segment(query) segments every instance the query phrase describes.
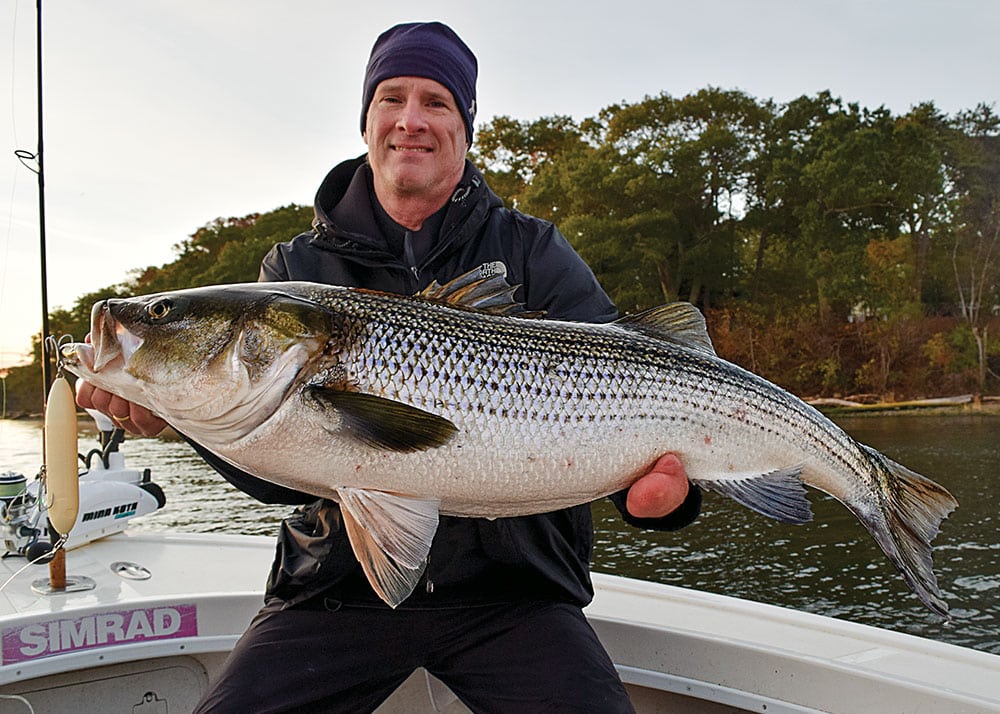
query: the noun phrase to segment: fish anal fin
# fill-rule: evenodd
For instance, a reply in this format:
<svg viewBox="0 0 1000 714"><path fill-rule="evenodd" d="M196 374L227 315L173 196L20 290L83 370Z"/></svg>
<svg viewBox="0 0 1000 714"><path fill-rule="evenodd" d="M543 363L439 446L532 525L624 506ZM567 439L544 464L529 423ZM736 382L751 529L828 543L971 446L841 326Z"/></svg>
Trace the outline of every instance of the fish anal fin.
<svg viewBox="0 0 1000 714"><path fill-rule="evenodd" d="M675 302L623 317L614 323L654 338L681 345L715 357L716 353L708 333L704 316L695 306L685 302Z"/></svg>
<svg viewBox="0 0 1000 714"><path fill-rule="evenodd" d="M412 593L423 572L438 523L439 499L414 497L365 489L343 488L337 490L345 526L352 549L372 587L379 597L394 609Z"/></svg>
<svg viewBox="0 0 1000 714"><path fill-rule="evenodd" d="M704 488L732 498L742 505L770 518L786 523L795 524L804 524L812 519L811 505L801 478L802 465L790 467L761 474L728 474L715 478L692 479L693 482Z"/></svg>
<svg viewBox="0 0 1000 714"><path fill-rule="evenodd" d="M449 441L458 430L454 423L445 418L404 403L336 386L311 385L308 393L325 407L337 410L343 418L343 429L359 440L373 447L392 451L403 452L421 451L441 446Z"/></svg>

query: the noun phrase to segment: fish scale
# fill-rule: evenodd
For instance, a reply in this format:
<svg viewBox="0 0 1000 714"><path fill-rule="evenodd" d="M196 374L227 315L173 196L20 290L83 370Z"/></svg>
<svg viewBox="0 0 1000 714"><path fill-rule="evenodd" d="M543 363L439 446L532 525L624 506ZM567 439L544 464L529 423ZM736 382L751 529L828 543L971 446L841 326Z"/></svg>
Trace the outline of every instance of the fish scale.
<svg viewBox="0 0 1000 714"><path fill-rule="evenodd" d="M184 434L231 463L263 479L340 502L348 537L374 589L392 606L406 598L422 572L439 514L490 518L533 514L584 503L630 486L665 452L677 452L691 481L770 517L793 524L812 518L803 483L833 495L859 518L924 603L938 614L948 614L931 566L930 541L956 502L946 490L852 439L822 414L779 387L715 355L700 312L686 303L664 306L608 324L585 324L511 316L519 309L503 276L482 277L474 272L413 298L309 283L254 284L217 286L97 303L91 320L95 344L64 347L66 368L102 388L154 410ZM206 398L184 404L193 384Z"/></svg>
<svg viewBox="0 0 1000 714"><path fill-rule="evenodd" d="M477 425L468 415L492 417L479 431L498 442L485 448L496 451L510 443L548 442L567 433L541 428L551 424L627 422L645 423L636 453L650 454L636 468L679 443L696 443L736 428L758 431L764 437L799 443L784 450L798 455L797 461L822 459L855 469L864 455L846 439L829 448L830 423L819 414L797 408L801 402L736 366L623 330L595 333L591 326L513 321L440 309L438 325L423 334L437 334L438 340L421 342L416 328L428 320L426 305L412 302L383 311L381 303L398 299L377 297L364 316L371 334L342 357L346 363L360 365L353 377L360 390L439 411L466 432ZM490 508L475 515L500 516L521 514L546 491L560 488L564 475L550 471L533 479L536 489L518 492L519 501L505 502L511 491L488 494ZM712 459L710 443L703 449L684 449L692 463L706 461L707 470L717 471L728 467ZM575 464L588 474L597 470L586 468L589 458L599 467L601 458L585 451L589 443L574 442ZM449 497L461 501L483 494L484 480L478 480L473 493L444 493L444 509ZM413 380L393 380L410 359L416 362ZM759 466L760 471L776 470L784 464L777 462ZM327 304L334 310L348 309L334 298ZM565 502L544 498L545 505L570 505ZM615 485L600 479L603 492ZM497 343L508 349L498 353ZM779 423L791 429L777 430Z"/></svg>

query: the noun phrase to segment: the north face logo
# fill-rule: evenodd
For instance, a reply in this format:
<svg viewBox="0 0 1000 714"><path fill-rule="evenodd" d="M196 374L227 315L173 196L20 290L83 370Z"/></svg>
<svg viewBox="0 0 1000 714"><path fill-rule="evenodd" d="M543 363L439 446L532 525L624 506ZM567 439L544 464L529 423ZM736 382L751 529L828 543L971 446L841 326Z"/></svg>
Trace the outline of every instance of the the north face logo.
<svg viewBox="0 0 1000 714"><path fill-rule="evenodd" d="M488 279L496 276L507 277L507 269L505 264L501 261L492 261L494 262L484 263L479 269L480 279Z"/></svg>

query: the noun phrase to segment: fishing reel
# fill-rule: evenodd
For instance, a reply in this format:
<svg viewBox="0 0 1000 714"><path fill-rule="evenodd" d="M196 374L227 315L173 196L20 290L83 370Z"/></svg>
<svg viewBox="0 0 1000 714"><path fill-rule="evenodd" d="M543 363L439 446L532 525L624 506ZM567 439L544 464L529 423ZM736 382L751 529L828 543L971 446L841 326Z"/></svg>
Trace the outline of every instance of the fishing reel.
<svg viewBox="0 0 1000 714"><path fill-rule="evenodd" d="M40 542L43 532L38 526L40 511L37 506L37 497L28 492L26 476L16 472L7 472L0 475L0 533L7 553L28 556L29 552L36 557L43 555L36 546L40 546L43 551L51 550L51 544L46 541Z"/></svg>

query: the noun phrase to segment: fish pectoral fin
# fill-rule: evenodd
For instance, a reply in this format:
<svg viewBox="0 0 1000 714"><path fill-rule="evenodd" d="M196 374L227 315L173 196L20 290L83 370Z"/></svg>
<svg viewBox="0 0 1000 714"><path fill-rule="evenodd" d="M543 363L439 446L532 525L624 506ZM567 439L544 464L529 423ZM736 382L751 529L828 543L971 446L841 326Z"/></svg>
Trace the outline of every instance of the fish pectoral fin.
<svg viewBox="0 0 1000 714"><path fill-rule="evenodd" d="M445 418L403 403L377 396L341 388L313 386L309 388L310 395L323 405L337 410L343 418L343 429L361 441L376 448L402 452L420 451L444 445L458 430L454 423Z"/></svg>
<svg viewBox="0 0 1000 714"><path fill-rule="evenodd" d="M812 520L811 505L801 478L802 466L799 465L762 474L726 474L718 478L691 479L701 487L728 496L742 505L766 516L785 523L802 524Z"/></svg>
<svg viewBox="0 0 1000 714"><path fill-rule="evenodd" d="M352 549L371 585L381 599L394 608L411 594L424 570L431 545L438 524L439 500L434 498L421 498L365 489L341 488L338 493L345 526Z"/></svg>

